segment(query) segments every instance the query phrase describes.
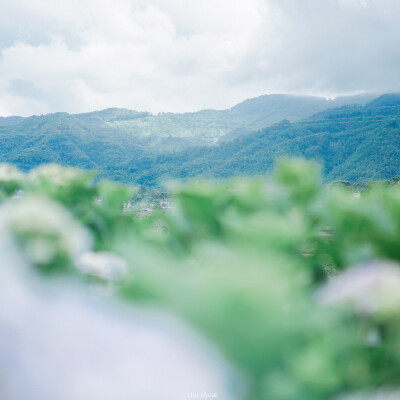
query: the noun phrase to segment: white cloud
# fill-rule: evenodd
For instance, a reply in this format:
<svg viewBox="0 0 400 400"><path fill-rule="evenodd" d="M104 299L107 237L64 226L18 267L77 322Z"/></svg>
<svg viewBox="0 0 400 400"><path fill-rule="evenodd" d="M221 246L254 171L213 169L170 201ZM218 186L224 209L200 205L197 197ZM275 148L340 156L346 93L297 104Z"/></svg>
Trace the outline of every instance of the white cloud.
<svg viewBox="0 0 400 400"><path fill-rule="evenodd" d="M5 0L0 3L0 114L27 114L59 111L78 112L114 106L153 111L185 111L208 107L225 108L245 98L265 93L283 92L331 95L359 91L400 91L400 83L397 78L400 65L400 28L397 19L400 9L398 0L214 0L117 0Z"/></svg>

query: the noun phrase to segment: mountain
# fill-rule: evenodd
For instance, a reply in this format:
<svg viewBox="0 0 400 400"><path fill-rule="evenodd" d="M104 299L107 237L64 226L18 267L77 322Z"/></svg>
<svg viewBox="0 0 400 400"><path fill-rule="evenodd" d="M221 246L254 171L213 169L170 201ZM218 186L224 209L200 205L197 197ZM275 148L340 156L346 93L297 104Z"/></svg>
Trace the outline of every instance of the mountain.
<svg viewBox="0 0 400 400"><path fill-rule="evenodd" d="M304 97L284 95L267 95L247 100L227 110L203 110L198 112L178 114L170 113L161 113L156 115L146 112L140 112L114 108L90 113L78 114L57 113L26 118L16 117L0 118L0 135L5 135L17 142L45 135L68 135L62 141L69 141L73 137L82 137L83 143L87 140L86 136L94 135L100 140L107 142L111 138L117 141L122 140L130 149L134 147L146 152L164 152L177 151L191 146L206 145L213 145L220 141L229 141L243 134L268 126L285 118L292 121L307 117L317 112L336 106L344 104L364 104L374 96L353 96L343 97L332 100L316 97ZM50 147L45 148L51 152ZM84 146L81 150L86 151Z"/></svg>
<svg viewBox="0 0 400 400"><path fill-rule="evenodd" d="M238 175L255 175L264 174L272 170L275 160L280 157L302 157L320 162L323 166L323 170L326 181L344 179L352 181L389 179L400 174L400 95L384 95L363 106L344 106L319 113L309 118L294 123L283 121L270 127L240 137L232 141L210 148L203 147L191 148L178 153L161 155L147 160L147 168L141 169L136 160L132 160L124 166L127 178L142 183L154 183L176 178L183 179L191 177L222 178Z"/></svg>
<svg viewBox="0 0 400 400"><path fill-rule="evenodd" d="M65 113L59 113L20 119L7 126L0 126L0 161L13 163L26 171L42 163L52 162L101 171L102 176L122 181L155 184L171 178L186 178L196 176L224 178L229 176L262 174L272 170L275 159L282 156L300 156L323 163L326 180L343 179L355 180L389 178L400 173L400 95L388 94L375 98L368 96L349 97L329 100L319 98L278 95L263 96L248 100L228 110L205 110L197 113L175 114L170 113L157 115L121 109L111 109L89 113L72 115ZM313 108L325 110L300 118ZM282 117L280 122L267 126ZM335 108L324 109L328 104Z"/></svg>
<svg viewBox="0 0 400 400"><path fill-rule="evenodd" d="M11 126L16 125L23 121L24 118L19 116L12 116L8 117L0 117L0 126Z"/></svg>
<svg viewBox="0 0 400 400"><path fill-rule="evenodd" d="M261 129L286 119L294 122L310 116L314 114L330 108L339 107L345 105L364 105L369 101L373 100L377 96L372 94L366 95L343 96L333 99L329 99L312 96L300 96L278 95L267 95L247 100L239 104L227 111L228 118L233 120L242 119L250 122L240 124L238 128L230 130L225 136L221 137L220 142L224 141L228 141L247 133Z"/></svg>
<svg viewBox="0 0 400 400"><path fill-rule="evenodd" d="M370 102L368 104L369 107L397 107L400 103L400 93L393 93L389 94L385 94L381 96L376 98Z"/></svg>

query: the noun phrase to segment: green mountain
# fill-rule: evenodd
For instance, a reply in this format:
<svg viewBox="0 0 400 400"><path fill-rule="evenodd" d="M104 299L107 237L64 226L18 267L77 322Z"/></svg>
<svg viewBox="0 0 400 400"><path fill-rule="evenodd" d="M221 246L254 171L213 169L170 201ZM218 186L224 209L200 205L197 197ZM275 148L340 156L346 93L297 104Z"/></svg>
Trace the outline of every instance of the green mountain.
<svg viewBox="0 0 400 400"><path fill-rule="evenodd" d="M197 113L175 114L170 113L157 115L121 109L111 109L90 113L73 115L61 113L14 119L0 126L0 161L13 163L26 170L43 163L54 162L83 168L100 170L103 176L122 181L154 184L170 178L186 178L196 176L224 178L234 175L262 174L271 170L276 158L284 156L300 156L323 163L326 180L343 179L355 180L364 179L385 179L400 174L400 132L399 127L400 95L390 94L374 99L372 95L329 100L312 97L300 97L281 95L270 95L248 100L228 110L205 110ZM311 116L306 114L316 109L324 109ZM336 108L325 109L333 104Z"/></svg>
<svg viewBox="0 0 400 400"><path fill-rule="evenodd" d="M11 126L16 125L23 121L24 118L19 116L12 116L8 117L0 117L0 126Z"/></svg>
<svg viewBox="0 0 400 400"><path fill-rule="evenodd" d="M361 105L373 99L373 95L346 96L331 100L325 98L283 95L267 95L247 100L227 110L203 110L198 112L181 114L165 113L154 115L149 114L143 118L127 119L120 121L107 122L107 127L142 138L150 138L154 148L168 151L195 145L212 145L218 142L231 140L242 135L273 124L285 119L296 121L332 107L336 107L346 104L357 104Z"/></svg>
<svg viewBox="0 0 400 400"><path fill-rule="evenodd" d="M251 175L264 174L271 171L277 158L288 156L293 157L302 157L320 162L323 166L325 179L329 181L343 179L351 181L389 179L400 174L400 95L384 95L364 106L346 106L321 112L310 118L293 123L284 121L254 133L242 136L233 141L210 148L203 147L191 148L177 153L160 155L151 159L147 159L146 168L142 169L143 163L133 159L124 166L127 178L142 183L152 183L175 178L184 179L190 177L224 178L237 175Z"/></svg>
<svg viewBox="0 0 400 400"><path fill-rule="evenodd" d="M306 118L314 114L330 108L339 107L345 105L364 105L369 101L374 99L377 95L359 95L338 97L334 99L328 99L311 96L302 96L278 95L262 96L244 101L227 111L230 120L242 120L243 122L235 129L230 130L225 136L221 137L220 142L231 140L244 134L258 130L279 122L285 119L289 120L293 122ZM245 120L250 122L245 123Z"/></svg>
<svg viewBox="0 0 400 400"><path fill-rule="evenodd" d="M268 126L285 118L293 121L301 119L328 108L344 104L364 104L373 97L369 96L353 96L343 97L332 100L316 97L303 97L284 95L266 95L243 102L230 109L224 110L203 110L198 112L178 114L170 113L153 114L116 108L82 114L57 113L26 118L16 117L0 118L0 134L19 142L43 135L69 135L82 137L82 141L86 141L85 135L95 136L107 145L109 139L118 141L122 140L131 151L133 146L147 152L165 152L181 150L190 146L207 145L212 145L221 140L230 140L246 133ZM82 142L81 150L87 152L86 148ZM62 141L68 141L72 138L69 136ZM46 150L51 152L51 148L46 145ZM48 157L58 158L57 154Z"/></svg>

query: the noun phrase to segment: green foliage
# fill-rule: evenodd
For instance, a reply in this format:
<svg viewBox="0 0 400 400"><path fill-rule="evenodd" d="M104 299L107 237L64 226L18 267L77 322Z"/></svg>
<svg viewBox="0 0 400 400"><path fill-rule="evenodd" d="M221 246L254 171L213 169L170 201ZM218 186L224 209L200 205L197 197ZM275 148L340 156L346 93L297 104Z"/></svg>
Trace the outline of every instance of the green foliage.
<svg viewBox="0 0 400 400"><path fill-rule="evenodd" d="M129 187L103 182L95 184L90 174L57 166L43 167L26 175L18 174L19 186L25 190L22 198L13 198L10 190L3 192L2 209L7 211L9 226L29 261L45 272L67 272L82 277L84 272L74 269L83 243L87 251L107 251L122 257L129 266L129 272L114 283L115 295L124 301L156 306L180 317L212 342L237 369L244 382L244 399L249 400L316 400L398 385L400 373L400 301L398 291L400 268L400 187L397 182L390 185L373 184L361 192L346 184L324 186L321 182L320 167L314 163L288 159L280 161L271 178L237 179L220 183L202 181L172 186L169 194L173 208L159 211L145 217L124 209L124 203L133 198L135 192ZM377 260L389 260L397 264L372 270L379 278L380 286L362 286L370 281L371 266L353 266ZM330 287L336 274L343 274L342 286L332 291ZM152 190L142 187L136 192L140 202ZM152 192L152 196L162 198L166 193ZM1 167L16 177L16 170ZM39 206L37 197L42 196L44 206ZM350 284L349 294L341 289Z"/></svg>

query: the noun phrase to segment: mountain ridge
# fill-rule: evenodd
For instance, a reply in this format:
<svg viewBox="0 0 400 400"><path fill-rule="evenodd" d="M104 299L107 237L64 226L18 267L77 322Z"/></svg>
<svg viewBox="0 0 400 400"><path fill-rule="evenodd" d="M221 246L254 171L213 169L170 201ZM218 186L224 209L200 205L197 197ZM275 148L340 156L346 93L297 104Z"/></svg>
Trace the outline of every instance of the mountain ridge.
<svg viewBox="0 0 400 400"><path fill-rule="evenodd" d="M116 130L140 138L152 136L155 141L155 147L160 148L165 138L179 138L182 142L179 146L171 148L178 150L188 146L197 145L211 145L216 143L220 140L227 141L246 133L268 126L283 119L294 120L302 119L315 113L334 106L351 103L364 104L375 96L371 94L367 95L345 96L330 100L315 96L300 96L280 94L270 94L244 100L230 108L222 110L205 109L196 112L176 113L162 113L154 114L144 111L138 111L121 108L108 108L103 110L74 114L61 112L25 117L0 117L0 127L17 127L23 123L25 129L29 129L29 124L43 123L50 125L55 130L54 121L61 120L64 125L63 130L68 130L68 118L72 125L69 130L98 131L111 133ZM162 152L169 149L162 147Z"/></svg>
<svg viewBox="0 0 400 400"><path fill-rule="evenodd" d="M193 137L164 135L157 137L148 132L144 135L134 135L129 130L116 127L136 119L146 128L148 114L129 110L109 109L104 112L97 112L75 115L56 113L45 117L33 116L14 126L0 126L0 161L13 163L26 171L42 163L54 162L89 169L98 169L102 176L119 181L154 184L173 178L185 179L191 177L224 178L236 175L252 175L268 173L272 169L274 160L282 156L303 157L321 162L324 166L324 173L327 180L342 179L354 180L371 178L376 179L386 178L400 174L400 129L400 95L388 94L373 99L364 98L361 104L344 105L324 110L297 121L282 120L272 125L241 134L229 140L218 140L212 144L201 141L192 141ZM95 131L89 125L93 121L107 121ZM210 110L201 112L208 118L218 115L218 111ZM256 100L260 103L278 99L275 97L266 97ZM190 129L192 120L188 119L186 128ZM247 114L239 110L239 116ZM293 100L283 96L284 101ZM240 107L249 107L248 102ZM260 112L253 108L254 115ZM255 121L248 116L247 110L248 121Z"/></svg>

